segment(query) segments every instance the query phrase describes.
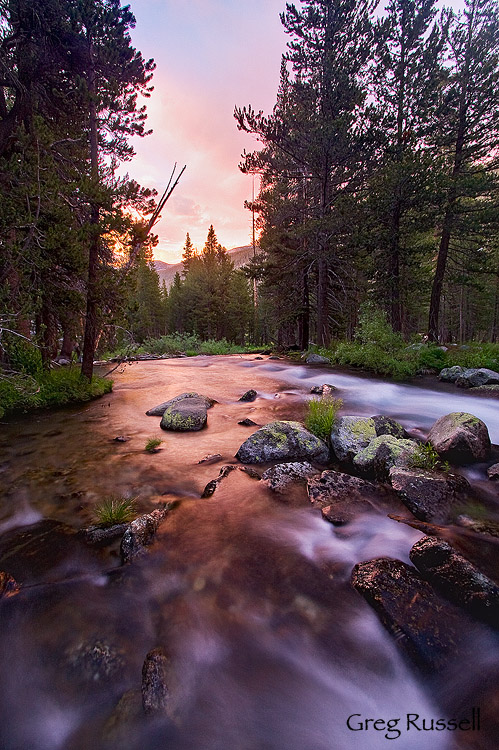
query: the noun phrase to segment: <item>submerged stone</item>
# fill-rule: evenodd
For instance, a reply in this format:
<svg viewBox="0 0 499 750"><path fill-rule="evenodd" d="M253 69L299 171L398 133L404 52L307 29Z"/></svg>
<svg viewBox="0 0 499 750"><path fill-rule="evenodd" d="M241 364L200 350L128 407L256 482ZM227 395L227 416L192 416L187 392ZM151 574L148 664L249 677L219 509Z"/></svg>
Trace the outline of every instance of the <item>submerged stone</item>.
<svg viewBox="0 0 499 750"><path fill-rule="evenodd" d="M252 389L251 389L247 391L239 398L239 401L246 402L251 402L255 400L257 396L257 394L256 390Z"/></svg>
<svg viewBox="0 0 499 750"><path fill-rule="evenodd" d="M121 557L123 565L130 562L137 557L143 555L147 548L153 541L161 521L166 517L168 510L164 508L162 509L157 509L148 514L141 516L130 523L122 538L121 547Z"/></svg>

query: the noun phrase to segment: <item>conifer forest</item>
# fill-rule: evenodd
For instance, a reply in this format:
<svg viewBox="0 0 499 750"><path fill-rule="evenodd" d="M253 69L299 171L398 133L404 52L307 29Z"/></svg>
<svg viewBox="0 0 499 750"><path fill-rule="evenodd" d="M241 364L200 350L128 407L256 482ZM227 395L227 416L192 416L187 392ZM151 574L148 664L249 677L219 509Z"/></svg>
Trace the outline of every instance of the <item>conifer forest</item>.
<svg viewBox="0 0 499 750"><path fill-rule="evenodd" d="M257 237L250 262L237 270L211 225L204 248L193 248L187 225L182 268L170 289L160 283L153 264L156 223L184 172L175 166L161 195L118 169L133 160L132 137L148 137L146 104L153 91L154 62L133 47L130 33L136 23L131 8L115 0L0 0L0 54L0 262L1 360L10 373L29 368L48 370L56 357L80 358L82 377L91 380L94 360L105 353L177 333L236 344L328 349L354 341L368 317L405 344L414 340L438 343L497 342L499 319L498 173L499 159L499 18L496 0L466 0L462 12L439 6L434 0L391 0L384 9L372 0L308 0L286 5L281 18L287 37L273 111L259 111L257 102L236 105L234 127L253 135L257 149L243 153L239 169L257 179L260 189L247 206L256 221Z"/></svg>

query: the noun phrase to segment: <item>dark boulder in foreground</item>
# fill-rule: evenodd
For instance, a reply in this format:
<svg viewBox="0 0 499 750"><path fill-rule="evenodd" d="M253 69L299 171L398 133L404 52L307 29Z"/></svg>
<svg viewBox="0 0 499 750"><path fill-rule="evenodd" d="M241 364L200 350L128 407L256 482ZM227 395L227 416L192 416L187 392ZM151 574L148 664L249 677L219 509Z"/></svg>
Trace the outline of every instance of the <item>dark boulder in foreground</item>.
<svg viewBox="0 0 499 750"><path fill-rule="evenodd" d="M487 428L483 421L471 414L462 412L455 412L443 416L436 421L430 430L427 439L441 458L455 464L463 464L487 460L490 453L491 443Z"/></svg>
<svg viewBox="0 0 499 750"><path fill-rule="evenodd" d="M325 443L303 427L299 422L291 421L276 421L266 425L255 432L243 443L235 456L243 463L253 464L280 461L308 460L322 464L329 462L329 449Z"/></svg>
<svg viewBox="0 0 499 750"><path fill-rule="evenodd" d="M424 537L415 543L410 552L410 559L424 577L446 598L454 603L467 609L472 615L499 628L499 587L469 561L450 546L446 541L433 537Z"/></svg>
<svg viewBox="0 0 499 750"><path fill-rule="evenodd" d="M188 392L179 395L146 411L146 415L151 416L163 416L166 409L175 404L186 399L199 399L203 401L206 409L211 408L216 402L216 401L206 396L198 394L197 392Z"/></svg>
<svg viewBox="0 0 499 750"><path fill-rule="evenodd" d="M390 482L402 501L415 517L423 521L438 523L447 522L451 509L457 500L464 499L469 488L469 484L465 478L461 476L444 472L428 471L422 469L394 467L390 471Z"/></svg>
<svg viewBox="0 0 499 750"><path fill-rule="evenodd" d="M374 609L385 627L395 638L397 643L405 652L422 670L433 673L440 671L451 661L465 651L470 637L470 623L466 615L440 597L428 582L423 579L415 569L401 561L387 558L379 558L357 564L352 571L352 584Z"/></svg>
<svg viewBox="0 0 499 750"><path fill-rule="evenodd" d="M205 400L201 397L189 397L176 402L169 406L164 412L159 426L164 430L184 432L189 431L199 431L206 425L207 419L207 409Z"/></svg>

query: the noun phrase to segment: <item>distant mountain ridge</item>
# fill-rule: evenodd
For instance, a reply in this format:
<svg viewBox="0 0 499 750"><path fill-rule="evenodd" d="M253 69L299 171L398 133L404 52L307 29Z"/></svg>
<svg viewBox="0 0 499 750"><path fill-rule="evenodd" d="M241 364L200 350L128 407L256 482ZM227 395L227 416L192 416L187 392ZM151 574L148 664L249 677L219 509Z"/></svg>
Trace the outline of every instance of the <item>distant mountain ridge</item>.
<svg viewBox="0 0 499 750"><path fill-rule="evenodd" d="M182 274L182 263L171 264L158 260L154 260L154 267L160 279L160 283L164 281L168 289L173 284L174 278L176 273ZM233 262L236 269L241 267L247 263L253 255L253 245L245 245L247 246L236 247L228 250L229 257Z"/></svg>

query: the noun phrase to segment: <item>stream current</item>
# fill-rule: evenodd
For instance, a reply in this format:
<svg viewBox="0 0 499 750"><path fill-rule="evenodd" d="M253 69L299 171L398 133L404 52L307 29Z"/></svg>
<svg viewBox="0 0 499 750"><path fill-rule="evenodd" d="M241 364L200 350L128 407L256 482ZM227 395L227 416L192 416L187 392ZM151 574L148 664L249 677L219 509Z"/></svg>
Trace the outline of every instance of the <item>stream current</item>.
<svg viewBox="0 0 499 750"><path fill-rule="evenodd" d="M424 731L387 732L386 723L397 718L404 731L407 713L435 719L470 716L473 706L491 714L491 680L499 664L499 644L489 630L470 627L468 652L438 675L420 676L404 657L373 611L350 586L351 567L358 562L383 555L409 562L408 552L421 533L380 514L362 514L345 527L332 527L308 504L304 487L281 498L241 471L232 471L210 499L199 499L203 489L225 463L238 464L233 455L253 429L236 424L247 416L260 426L276 419L302 419L311 385L334 384L344 402L342 413L362 415L385 414L397 418L411 434L423 438L437 417L453 411L469 411L486 422L493 443L499 444L499 408L496 401L471 396L452 387L403 385L280 361L234 356L194 358L137 363L116 374L113 393L83 407L26 417L1 426L0 566L22 583L21 593L0 602L0 711L0 747L5 750L79 750L115 748L137 750L348 750L395 747L411 750L493 747L487 733ZM109 495L135 497L138 510L147 513L164 502L181 501L169 513L146 557L120 569L117 549L97 554L46 519L82 529L92 523L94 504ZM158 418L145 416L145 410L180 393L194 390L216 399L204 431L192 433L161 432ZM159 646L169 655L170 667L171 716L160 720L139 715L141 671L146 653ZM486 477L485 466L476 465L465 474L498 517L497 488ZM34 552L21 533L37 527L42 552ZM163 439L160 452L149 456L143 447L150 436ZM257 401L247 404L237 400L249 387L258 390ZM218 464L197 464L204 456L221 453ZM376 727L363 725L367 718L383 720Z"/></svg>

